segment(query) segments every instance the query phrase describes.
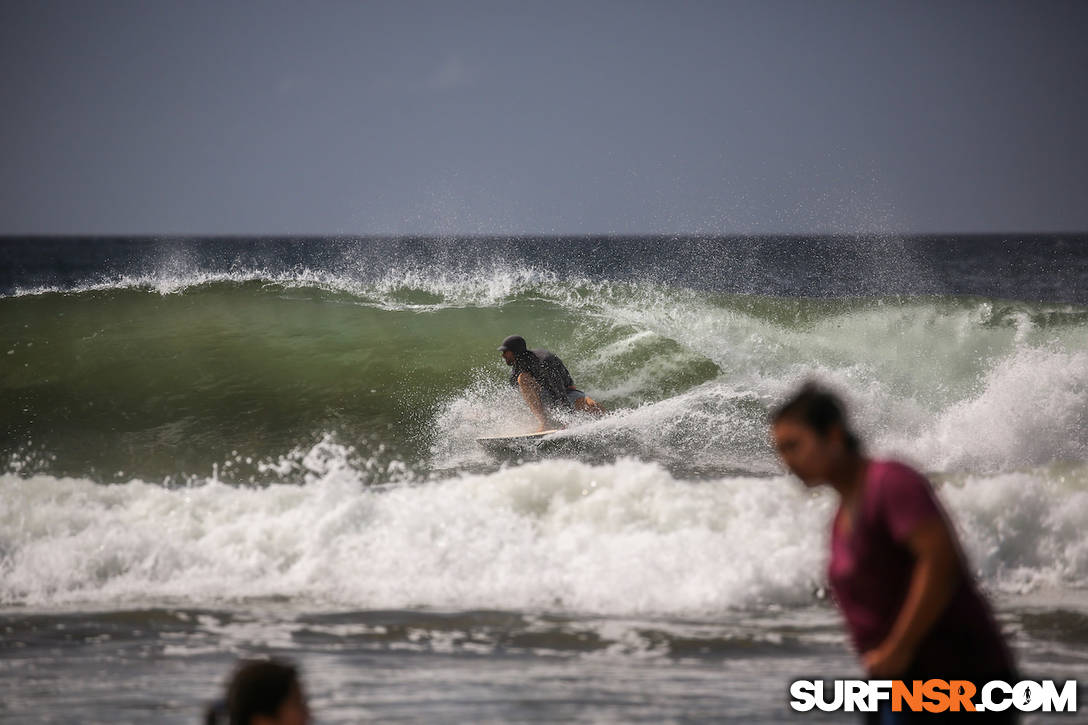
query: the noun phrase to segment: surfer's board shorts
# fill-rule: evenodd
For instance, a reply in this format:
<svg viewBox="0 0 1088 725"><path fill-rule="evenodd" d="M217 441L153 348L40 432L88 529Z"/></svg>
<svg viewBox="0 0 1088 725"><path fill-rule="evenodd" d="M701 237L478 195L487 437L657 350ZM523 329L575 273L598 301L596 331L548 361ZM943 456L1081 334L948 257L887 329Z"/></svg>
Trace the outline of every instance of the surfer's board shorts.
<svg viewBox="0 0 1088 725"><path fill-rule="evenodd" d="M585 398L587 396L584 392L577 389L567 389L566 394L567 400L571 407L573 408L578 400Z"/></svg>

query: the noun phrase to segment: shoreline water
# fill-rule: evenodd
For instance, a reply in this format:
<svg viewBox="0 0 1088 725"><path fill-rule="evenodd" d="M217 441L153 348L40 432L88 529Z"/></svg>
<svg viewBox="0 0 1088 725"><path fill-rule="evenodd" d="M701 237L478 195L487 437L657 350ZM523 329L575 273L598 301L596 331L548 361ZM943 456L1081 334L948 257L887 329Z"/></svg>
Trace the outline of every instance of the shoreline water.
<svg viewBox="0 0 1088 725"><path fill-rule="evenodd" d="M397 722L627 722L676 721L773 723L803 719L785 707L789 682L798 679L860 676L855 658L846 649L838 619L830 607L758 619L741 613L693 621L565 616L516 612L436 612L432 611L291 613L282 603L249 610L166 610L24 615L0 613L0 627L26 645L5 656L5 719L41 722L141 722L152 716L161 722L193 722L218 688L235 657L261 655L288 657L302 664L314 708L326 722L392 721ZM1082 654L1088 613L999 609L998 615L1005 628L1017 632L1016 650L1024 678L1086 680L1088 664ZM1055 619L1063 616L1080 622L1076 630L1055 627ZM1033 715L1025 722L1047 722L1046 715ZM842 721L838 716L814 717L818 721Z"/></svg>

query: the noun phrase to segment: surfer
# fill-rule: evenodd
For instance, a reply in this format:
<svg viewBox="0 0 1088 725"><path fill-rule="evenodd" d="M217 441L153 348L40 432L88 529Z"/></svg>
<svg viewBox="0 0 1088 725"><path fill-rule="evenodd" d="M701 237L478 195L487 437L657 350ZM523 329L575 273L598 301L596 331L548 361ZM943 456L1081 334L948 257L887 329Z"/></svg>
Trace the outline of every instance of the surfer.
<svg viewBox="0 0 1088 725"><path fill-rule="evenodd" d="M512 367L510 379L511 385L518 388L530 409L540 424L539 432L564 427L551 419L550 411L560 409L579 411L599 416L604 414L603 408L575 386L569 372L558 356L544 349L529 350L523 336L511 335L504 339L498 348L507 365Z"/></svg>
<svg viewBox="0 0 1088 725"><path fill-rule="evenodd" d="M833 394L810 382L770 414L774 446L787 466L807 487L830 485L839 496L839 505L831 527L828 579L831 591L866 670L872 678L926 680L931 678L970 680L978 685L994 679L1015 682L1012 658L989 607L971 577L954 530L926 477L901 462L868 459L858 436L851 430L842 402ZM967 718L974 722L1012 722L1011 711ZM902 711L895 722L913 722L912 713ZM868 722L885 722L873 716Z"/></svg>

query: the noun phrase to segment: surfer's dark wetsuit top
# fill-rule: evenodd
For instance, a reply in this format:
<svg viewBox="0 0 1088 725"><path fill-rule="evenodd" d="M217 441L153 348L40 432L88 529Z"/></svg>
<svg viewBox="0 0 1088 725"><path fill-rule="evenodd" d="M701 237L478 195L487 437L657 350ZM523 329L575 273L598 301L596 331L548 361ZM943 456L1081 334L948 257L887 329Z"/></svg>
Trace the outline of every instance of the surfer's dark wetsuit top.
<svg viewBox="0 0 1088 725"><path fill-rule="evenodd" d="M519 375L523 372L529 373L541 387L542 402L553 407L572 408L567 393L568 389L574 387L573 381L567 369L558 356L545 349L530 350L516 356L510 379L511 385L517 387Z"/></svg>

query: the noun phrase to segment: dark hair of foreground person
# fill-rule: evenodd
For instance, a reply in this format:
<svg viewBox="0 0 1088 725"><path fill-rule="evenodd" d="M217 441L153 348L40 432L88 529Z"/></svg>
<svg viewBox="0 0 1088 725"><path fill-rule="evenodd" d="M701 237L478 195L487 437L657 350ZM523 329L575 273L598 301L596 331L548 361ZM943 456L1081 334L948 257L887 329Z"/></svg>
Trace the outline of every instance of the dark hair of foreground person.
<svg viewBox="0 0 1088 725"><path fill-rule="evenodd" d="M310 721L309 713L297 669L291 664L276 660L243 660L236 667L228 684L226 698L209 707L205 716L205 725L304 725Z"/></svg>

